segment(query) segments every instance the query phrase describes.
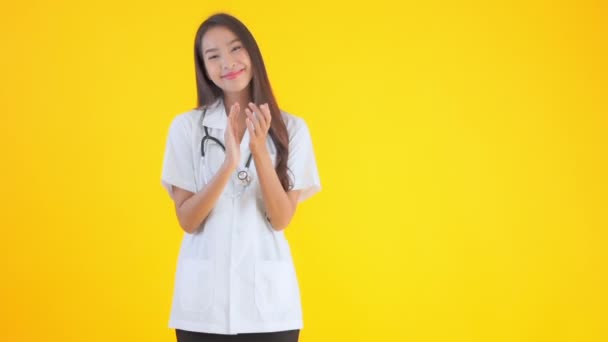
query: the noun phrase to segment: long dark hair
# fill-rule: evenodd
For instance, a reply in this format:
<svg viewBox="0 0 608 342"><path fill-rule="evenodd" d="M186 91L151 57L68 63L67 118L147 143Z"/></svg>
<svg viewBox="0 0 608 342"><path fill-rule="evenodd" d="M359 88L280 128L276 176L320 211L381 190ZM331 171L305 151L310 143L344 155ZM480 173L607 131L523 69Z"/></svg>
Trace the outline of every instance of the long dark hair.
<svg viewBox="0 0 608 342"><path fill-rule="evenodd" d="M282 118L281 111L273 94L261 53L253 36L243 23L236 18L226 13L217 13L206 19L200 26L196 34L194 51L196 75L198 102L199 109L208 106L223 96L223 91L211 81L205 71L202 50L202 39L205 33L212 27L221 26L230 30L240 39L250 57L252 70L251 98L257 104L268 103L272 118L269 133L277 151L277 160L275 169L283 189L287 191L293 186L287 174L287 160L289 153L289 138L286 126Z"/></svg>

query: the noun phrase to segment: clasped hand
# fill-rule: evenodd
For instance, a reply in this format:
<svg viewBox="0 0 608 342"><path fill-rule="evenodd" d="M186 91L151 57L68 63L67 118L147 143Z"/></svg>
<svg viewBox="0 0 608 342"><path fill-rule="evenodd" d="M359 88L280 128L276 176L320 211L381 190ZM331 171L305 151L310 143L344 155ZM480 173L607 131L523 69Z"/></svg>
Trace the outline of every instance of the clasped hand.
<svg viewBox="0 0 608 342"><path fill-rule="evenodd" d="M266 103L259 106L250 102L249 107L245 109L246 120L245 120L250 139L249 144L250 151L255 155L266 151L266 141L272 118L268 104ZM240 143L237 138L238 116L240 112L240 106L237 102L231 106L224 138L226 145L226 160L230 165L234 166L238 165L240 158Z"/></svg>

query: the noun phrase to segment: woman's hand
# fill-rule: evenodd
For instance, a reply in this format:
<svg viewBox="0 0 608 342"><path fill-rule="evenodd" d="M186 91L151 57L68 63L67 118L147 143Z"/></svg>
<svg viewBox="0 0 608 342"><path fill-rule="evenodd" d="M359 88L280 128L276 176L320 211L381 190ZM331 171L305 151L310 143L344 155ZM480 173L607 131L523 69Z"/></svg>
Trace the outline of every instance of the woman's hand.
<svg viewBox="0 0 608 342"><path fill-rule="evenodd" d="M253 103L249 103L249 108L244 109L247 116L246 123L250 139L249 147L253 154L257 154L261 152L265 151L267 135L270 127L271 119L270 111L267 103L260 105L259 107ZM252 113L255 112L256 116Z"/></svg>
<svg viewBox="0 0 608 342"><path fill-rule="evenodd" d="M227 167L232 168L236 168L240 161L240 141L237 141L236 126L237 128L237 117L239 114L240 110L238 102L237 102L231 106L227 121L227 126L225 132L224 139L226 151L225 152L225 158L224 163Z"/></svg>

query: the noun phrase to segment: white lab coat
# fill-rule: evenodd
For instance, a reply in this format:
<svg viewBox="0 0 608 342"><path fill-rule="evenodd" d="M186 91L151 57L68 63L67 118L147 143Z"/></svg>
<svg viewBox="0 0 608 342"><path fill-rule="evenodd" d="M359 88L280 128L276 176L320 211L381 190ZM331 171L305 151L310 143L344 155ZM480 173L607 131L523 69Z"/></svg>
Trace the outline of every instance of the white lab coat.
<svg viewBox="0 0 608 342"><path fill-rule="evenodd" d="M169 328L220 334L266 332L301 329L303 325L299 286L288 242L283 231L274 231L266 218L260 185L258 181L253 159L248 172L252 175L252 182L244 191L235 176L228 183L213 209L194 234L184 233L177 261L172 306L169 321ZM175 116L170 126L162 168L161 184L173 198L171 184L195 193L205 187L202 167L204 162L209 182L224 159L224 151L214 142L206 139L205 162L201 156L201 142L204 132L201 126L202 110L192 110ZM320 182L310 135L305 120L281 111L289 136L288 174L294 182L294 190L302 190L298 201L305 200L320 190ZM224 143L224 132L228 118L221 98L207 110L203 124L208 127L209 134ZM244 166L249 155L249 134L246 130L241 145L241 166ZM276 150L269 135L266 144L276 166Z"/></svg>

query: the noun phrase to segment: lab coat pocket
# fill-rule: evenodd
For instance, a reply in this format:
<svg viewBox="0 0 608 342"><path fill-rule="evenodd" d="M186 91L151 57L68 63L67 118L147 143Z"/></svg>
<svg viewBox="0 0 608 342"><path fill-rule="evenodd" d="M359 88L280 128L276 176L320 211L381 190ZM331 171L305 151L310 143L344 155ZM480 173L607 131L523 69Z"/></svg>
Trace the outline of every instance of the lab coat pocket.
<svg viewBox="0 0 608 342"><path fill-rule="evenodd" d="M212 261L196 258L183 258L180 263L178 269L178 295L180 306L184 311L197 312L202 312L208 310L213 301L214 288L213 283L214 274Z"/></svg>
<svg viewBox="0 0 608 342"><path fill-rule="evenodd" d="M275 313L284 313L290 310L295 309L298 302L298 285L294 267L291 261L274 261L258 260L255 265L255 301L258 308L262 314Z"/></svg>

